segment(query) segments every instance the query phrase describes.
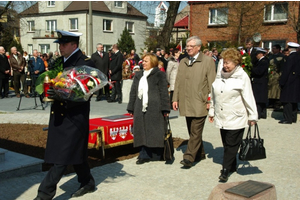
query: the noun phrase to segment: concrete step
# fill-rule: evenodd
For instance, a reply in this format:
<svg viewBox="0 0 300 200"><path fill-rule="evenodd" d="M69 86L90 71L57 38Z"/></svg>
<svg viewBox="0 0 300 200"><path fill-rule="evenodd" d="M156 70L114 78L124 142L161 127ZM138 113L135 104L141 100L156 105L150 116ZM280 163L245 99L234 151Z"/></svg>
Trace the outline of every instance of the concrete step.
<svg viewBox="0 0 300 200"><path fill-rule="evenodd" d="M26 175L31 173L40 172L42 171L42 166L43 160L32 157L18 153L10 151L5 150L7 149L1 149L0 147L0 152L5 151L5 159L0 164L0 180Z"/></svg>
<svg viewBox="0 0 300 200"><path fill-rule="evenodd" d="M3 162L4 162L5 158L5 153L8 151L4 149L2 149L0 147L0 163Z"/></svg>

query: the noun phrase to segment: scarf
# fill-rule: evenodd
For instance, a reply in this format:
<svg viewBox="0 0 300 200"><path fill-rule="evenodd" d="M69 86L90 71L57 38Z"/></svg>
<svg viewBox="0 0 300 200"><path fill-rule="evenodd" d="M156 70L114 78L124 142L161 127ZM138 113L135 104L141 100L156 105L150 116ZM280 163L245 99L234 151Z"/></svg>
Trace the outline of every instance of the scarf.
<svg viewBox="0 0 300 200"><path fill-rule="evenodd" d="M230 77L236 70L238 67L237 65L231 72L226 72L223 70L224 68L221 70L221 77L226 79Z"/></svg>
<svg viewBox="0 0 300 200"><path fill-rule="evenodd" d="M140 80L139 82L138 91L138 98L142 100L142 112L146 112L147 111L146 109L148 105L148 85L147 78L150 74L153 69L152 67L150 70L144 70L143 75Z"/></svg>

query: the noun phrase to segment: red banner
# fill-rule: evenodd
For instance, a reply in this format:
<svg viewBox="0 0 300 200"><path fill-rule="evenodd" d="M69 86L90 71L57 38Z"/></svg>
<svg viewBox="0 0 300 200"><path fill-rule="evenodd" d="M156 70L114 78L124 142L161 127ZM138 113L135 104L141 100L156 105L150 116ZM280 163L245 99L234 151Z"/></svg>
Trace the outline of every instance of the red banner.
<svg viewBox="0 0 300 200"><path fill-rule="evenodd" d="M90 123L89 127L90 131L97 130L99 130L99 132L90 133L89 136L89 148L95 148L99 149L101 145L101 139L102 137L102 142L104 146L104 148L108 148L116 146L124 145L126 144L133 143L133 136L132 132L133 126L133 118L127 115L122 115L124 116L115 116L104 118L96 118L90 119Z"/></svg>

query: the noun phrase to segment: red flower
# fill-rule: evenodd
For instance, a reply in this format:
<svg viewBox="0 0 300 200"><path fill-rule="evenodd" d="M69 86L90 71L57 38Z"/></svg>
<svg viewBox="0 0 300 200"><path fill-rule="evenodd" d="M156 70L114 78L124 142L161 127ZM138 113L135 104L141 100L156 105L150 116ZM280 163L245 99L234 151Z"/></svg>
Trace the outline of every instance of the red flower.
<svg viewBox="0 0 300 200"><path fill-rule="evenodd" d="M242 67L243 68L246 66L243 64Z"/></svg>

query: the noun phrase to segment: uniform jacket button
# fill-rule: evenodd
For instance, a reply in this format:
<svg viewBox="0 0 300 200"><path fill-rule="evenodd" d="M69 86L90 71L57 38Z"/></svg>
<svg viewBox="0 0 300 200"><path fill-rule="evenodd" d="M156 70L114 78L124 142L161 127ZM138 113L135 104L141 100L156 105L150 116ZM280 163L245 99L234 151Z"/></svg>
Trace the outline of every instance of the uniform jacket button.
<svg viewBox="0 0 300 200"><path fill-rule="evenodd" d="M61 116L65 115L63 114L62 112Z"/></svg>
<svg viewBox="0 0 300 200"><path fill-rule="evenodd" d="M52 111L51 114L54 114L54 111Z"/></svg>

